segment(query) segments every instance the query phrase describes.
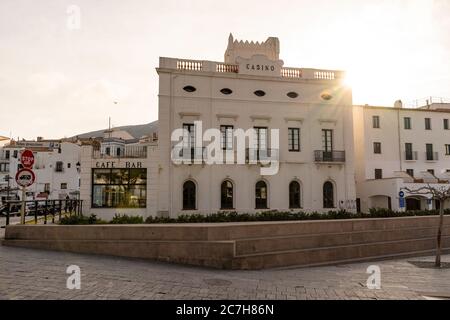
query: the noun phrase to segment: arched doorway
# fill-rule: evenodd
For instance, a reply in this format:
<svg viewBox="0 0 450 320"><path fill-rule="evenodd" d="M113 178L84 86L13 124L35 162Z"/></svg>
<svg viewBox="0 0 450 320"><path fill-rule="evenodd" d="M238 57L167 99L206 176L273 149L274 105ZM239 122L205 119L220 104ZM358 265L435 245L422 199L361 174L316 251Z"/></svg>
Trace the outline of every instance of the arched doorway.
<svg viewBox="0 0 450 320"><path fill-rule="evenodd" d="M418 198L411 197L407 197L406 200L406 210L409 211L414 211L421 210L421 200Z"/></svg>
<svg viewBox="0 0 450 320"><path fill-rule="evenodd" d="M301 194L300 183L297 181L291 181L289 185L289 208L293 209L296 208L301 208Z"/></svg>
<svg viewBox="0 0 450 320"><path fill-rule="evenodd" d="M183 210L195 210L196 208L196 186L194 182L190 180L187 180L183 185Z"/></svg>
<svg viewBox="0 0 450 320"><path fill-rule="evenodd" d="M228 180L224 180L221 185L221 209L233 209L233 184L232 182Z"/></svg>
<svg viewBox="0 0 450 320"><path fill-rule="evenodd" d="M323 208L333 208L335 207L334 202L334 187L332 182L328 181L324 183L323 188Z"/></svg>
<svg viewBox="0 0 450 320"><path fill-rule="evenodd" d="M255 208L258 209L267 209L268 207L267 200L268 196L267 189L267 184L263 181L259 181L256 183L255 190Z"/></svg>

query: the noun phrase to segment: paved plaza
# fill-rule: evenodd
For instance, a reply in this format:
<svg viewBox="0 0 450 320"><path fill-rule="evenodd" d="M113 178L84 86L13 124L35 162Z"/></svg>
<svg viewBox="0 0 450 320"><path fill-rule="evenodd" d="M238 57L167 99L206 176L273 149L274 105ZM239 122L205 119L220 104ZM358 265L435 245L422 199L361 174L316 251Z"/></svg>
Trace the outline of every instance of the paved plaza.
<svg viewBox="0 0 450 320"><path fill-rule="evenodd" d="M0 299L308 299L421 299L450 298L450 269L420 268L409 261L432 261L434 257L426 257L322 267L305 268L278 269L255 271L239 271L210 269L163 263L143 260L39 250L0 246ZM68 275L66 271L69 265L78 265L81 270L81 289L67 289L66 283ZM381 289L368 289L366 283L369 276L366 272L368 265L378 265L381 270ZM450 255L445 255L443 260L450 263Z"/></svg>

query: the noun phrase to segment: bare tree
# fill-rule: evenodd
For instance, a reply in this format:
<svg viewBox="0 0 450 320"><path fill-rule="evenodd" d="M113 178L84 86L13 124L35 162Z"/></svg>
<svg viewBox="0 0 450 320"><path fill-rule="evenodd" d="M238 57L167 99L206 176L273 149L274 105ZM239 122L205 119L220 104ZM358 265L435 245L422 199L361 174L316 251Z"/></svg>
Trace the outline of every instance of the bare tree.
<svg viewBox="0 0 450 320"><path fill-rule="evenodd" d="M437 267L441 267L442 238L443 225L444 219L444 204L445 200L450 199L450 188L447 186L432 187L429 183L428 185L416 189L412 189L405 187L402 189L406 191L411 195L424 196L428 198L430 197L435 200L439 200L440 204L439 215L439 224L437 238L437 245L435 265Z"/></svg>

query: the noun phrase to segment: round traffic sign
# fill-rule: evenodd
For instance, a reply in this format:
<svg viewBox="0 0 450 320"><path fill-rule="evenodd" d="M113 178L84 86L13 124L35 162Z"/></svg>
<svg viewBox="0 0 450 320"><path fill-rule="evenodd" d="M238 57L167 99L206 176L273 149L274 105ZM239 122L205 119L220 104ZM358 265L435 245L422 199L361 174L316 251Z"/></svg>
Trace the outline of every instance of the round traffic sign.
<svg viewBox="0 0 450 320"><path fill-rule="evenodd" d="M23 167L26 168L32 168L32 167L34 163L34 156L32 151L27 149L23 151L21 155L21 162Z"/></svg>
<svg viewBox="0 0 450 320"><path fill-rule="evenodd" d="M399 193L399 197L402 198L403 198L405 194L403 193L405 192L401 191Z"/></svg>
<svg viewBox="0 0 450 320"><path fill-rule="evenodd" d="M15 177L16 182L19 186L23 187L27 187L32 185L35 181L35 175L33 171L29 169L25 168L18 171Z"/></svg>

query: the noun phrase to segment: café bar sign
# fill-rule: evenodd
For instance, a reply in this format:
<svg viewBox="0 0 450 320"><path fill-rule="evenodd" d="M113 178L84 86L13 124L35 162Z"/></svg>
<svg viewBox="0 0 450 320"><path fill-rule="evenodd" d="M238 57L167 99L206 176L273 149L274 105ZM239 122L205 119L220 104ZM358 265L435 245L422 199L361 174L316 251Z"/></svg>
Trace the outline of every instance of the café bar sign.
<svg viewBox="0 0 450 320"><path fill-rule="evenodd" d="M257 75L276 76L281 76L281 69L284 64L282 60L273 61L269 59L264 55L254 55L249 59L238 57L236 60L239 65L239 74Z"/></svg>
<svg viewBox="0 0 450 320"><path fill-rule="evenodd" d="M118 162L114 161L97 161L95 165L96 168L143 168L142 162L138 161L127 161L123 162L123 161Z"/></svg>

